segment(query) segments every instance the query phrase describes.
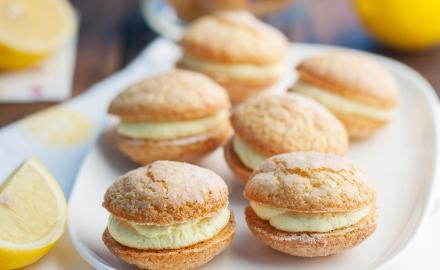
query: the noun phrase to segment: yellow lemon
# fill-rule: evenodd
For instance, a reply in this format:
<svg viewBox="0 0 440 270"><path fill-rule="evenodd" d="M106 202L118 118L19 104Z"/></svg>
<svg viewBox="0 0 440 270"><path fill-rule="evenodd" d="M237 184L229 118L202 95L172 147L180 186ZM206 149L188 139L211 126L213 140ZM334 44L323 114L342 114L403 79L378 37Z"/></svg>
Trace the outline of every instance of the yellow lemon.
<svg viewBox="0 0 440 270"><path fill-rule="evenodd" d="M73 9L68 1L64 0L0 0L0 69L16 69L26 67L44 58L64 44L68 40L72 37L76 30L76 18Z"/></svg>
<svg viewBox="0 0 440 270"><path fill-rule="evenodd" d="M66 202L63 193L55 179L47 169L36 158L30 158L17 168L0 187L0 269L14 269L26 266L35 262L48 252L62 235L65 229L67 214Z"/></svg>
<svg viewBox="0 0 440 270"><path fill-rule="evenodd" d="M420 0L416 1L412 0L355 0L355 8L361 20L369 31L380 41L389 46L394 48L406 50L414 50L428 48L440 43L440 0Z"/></svg>

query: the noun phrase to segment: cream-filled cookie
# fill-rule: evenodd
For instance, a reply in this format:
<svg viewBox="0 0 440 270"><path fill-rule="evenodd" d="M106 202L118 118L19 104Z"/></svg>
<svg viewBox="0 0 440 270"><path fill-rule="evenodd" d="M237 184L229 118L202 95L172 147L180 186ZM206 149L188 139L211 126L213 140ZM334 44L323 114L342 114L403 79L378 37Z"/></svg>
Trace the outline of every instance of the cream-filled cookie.
<svg viewBox="0 0 440 270"><path fill-rule="evenodd" d="M260 93L280 80L286 73L286 67L285 60L288 46L288 42L284 35L275 28L260 21L247 11L222 11L205 16L193 22L189 27L180 43L184 54L178 63L179 67L201 72L210 76L226 88L233 103L238 103L255 94Z"/></svg>
<svg viewBox="0 0 440 270"><path fill-rule="evenodd" d="M228 190L224 180L212 171L190 164L174 161L157 161L148 165L126 173L110 186L105 195L103 205L110 213L108 224L103 236L104 243L112 253L128 263L133 264L143 269L194 269L206 263L218 254L230 244L235 232L235 223L232 213L228 207Z"/></svg>
<svg viewBox="0 0 440 270"><path fill-rule="evenodd" d="M297 82L291 87L291 91L313 98L333 112L346 126L350 139L361 139L370 136L393 119L397 111L399 103L399 88L393 77L379 62L364 54L342 50L338 50L306 58L297 67L299 78Z"/></svg>
<svg viewBox="0 0 440 270"><path fill-rule="evenodd" d="M252 171L264 160L271 156L282 153L308 151L331 153L343 155L348 149L348 138L345 129L338 119L325 108L312 99L297 94L290 93L282 95L261 95L250 98L235 108L232 113L231 122L236 134L224 148L225 158L228 164L241 182L247 181Z"/></svg>
<svg viewBox="0 0 440 270"><path fill-rule="evenodd" d="M130 87L118 95L112 102L109 109L110 113L119 117L120 121L115 129L115 139L117 146L123 153L134 161L141 164L147 164L155 160L165 159L169 160L192 161L214 150L225 142L229 137L232 131L229 121L229 112L230 104L227 94L223 88L205 75L189 71L176 70L148 78Z"/></svg>
<svg viewBox="0 0 440 270"><path fill-rule="evenodd" d="M253 173L244 190L244 197L250 201L250 206L245 209L246 220L249 228L256 237L268 246L285 253L296 256L307 257L326 256L341 252L359 244L372 234L376 227L376 194L367 181L364 173L343 157L331 154L308 152L297 152L274 156L262 162Z"/></svg>

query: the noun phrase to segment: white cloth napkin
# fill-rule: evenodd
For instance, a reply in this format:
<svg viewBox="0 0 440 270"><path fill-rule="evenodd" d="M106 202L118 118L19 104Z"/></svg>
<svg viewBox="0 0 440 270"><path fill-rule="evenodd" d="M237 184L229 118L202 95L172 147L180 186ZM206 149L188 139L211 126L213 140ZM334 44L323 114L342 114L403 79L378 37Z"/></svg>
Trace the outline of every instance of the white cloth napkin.
<svg viewBox="0 0 440 270"><path fill-rule="evenodd" d="M0 179L4 179L16 166L29 156L35 156L42 161L55 176L67 197L69 193L77 172L84 156L95 140L105 119L108 104L115 95L129 85L149 75L171 69L180 52L175 44L169 41L159 39L154 42L146 49L126 68L110 77L96 84L83 94L64 103L32 115L10 125L0 129Z"/></svg>

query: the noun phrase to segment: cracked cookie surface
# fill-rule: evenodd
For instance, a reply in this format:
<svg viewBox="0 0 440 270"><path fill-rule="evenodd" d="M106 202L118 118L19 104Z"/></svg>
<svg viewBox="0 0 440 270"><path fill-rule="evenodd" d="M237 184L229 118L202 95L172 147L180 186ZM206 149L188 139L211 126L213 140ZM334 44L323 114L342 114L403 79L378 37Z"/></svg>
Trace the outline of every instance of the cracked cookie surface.
<svg viewBox="0 0 440 270"><path fill-rule="evenodd" d="M145 166L131 171L122 176L110 186L105 195L103 205L111 214L119 218L142 224L166 225L184 222L191 220L215 215L228 204L228 192L227 187L221 177L209 170L187 163L171 161L157 161Z"/></svg>
<svg viewBox="0 0 440 270"><path fill-rule="evenodd" d="M312 99L296 94L290 93L282 95L261 95L250 98L243 103L236 107L231 116L231 122L236 134L255 150L266 156L271 156L282 153L302 151L321 152L337 154L345 154L348 147L348 138L345 128L339 120L325 108Z"/></svg>
<svg viewBox="0 0 440 270"><path fill-rule="evenodd" d="M244 190L244 195L247 199L274 207L288 209L295 212L311 213L334 212L344 212L359 209L370 204L376 200L376 194L369 184L364 173L344 158L339 156L319 153L290 153L272 157L261 164L253 173Z"/></svg>

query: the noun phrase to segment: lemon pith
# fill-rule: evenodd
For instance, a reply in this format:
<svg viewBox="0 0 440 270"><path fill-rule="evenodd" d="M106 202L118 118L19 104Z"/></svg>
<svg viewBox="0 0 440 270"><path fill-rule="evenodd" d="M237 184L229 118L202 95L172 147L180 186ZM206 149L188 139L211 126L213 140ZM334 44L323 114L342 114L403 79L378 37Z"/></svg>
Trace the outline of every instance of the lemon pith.
<svg viewBox="0 0 440 270"><path fill-rule="evenodd" d="M63 233L65 229L67 212L66 207L66 202L63 193L55 179L44 167L39 161L34 158L30 158L15 170L0 187L0 269L14 269L28 265L38 260L50 250Z"/></svg>

